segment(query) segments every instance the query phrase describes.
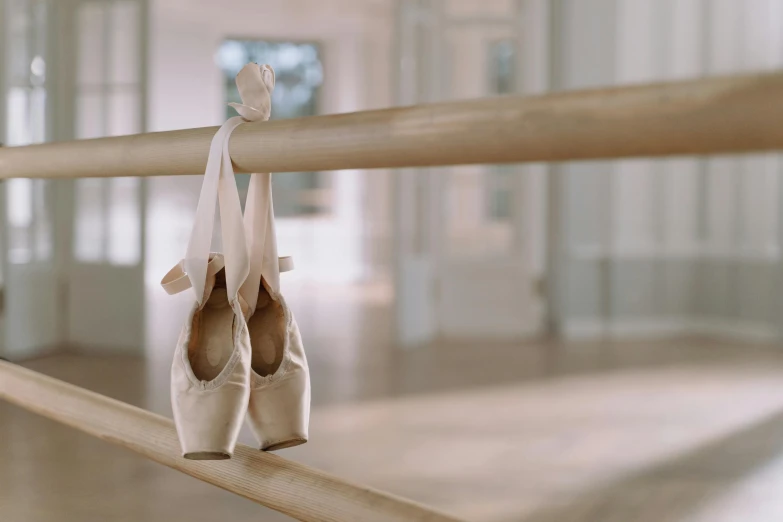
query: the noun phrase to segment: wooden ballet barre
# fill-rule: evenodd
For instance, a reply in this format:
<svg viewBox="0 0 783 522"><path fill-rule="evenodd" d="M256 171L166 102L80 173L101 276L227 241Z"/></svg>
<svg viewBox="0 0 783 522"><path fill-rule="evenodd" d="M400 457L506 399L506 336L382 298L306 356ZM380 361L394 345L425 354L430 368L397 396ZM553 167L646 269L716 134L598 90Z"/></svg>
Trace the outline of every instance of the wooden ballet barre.
<svg viewBox="0 0 783 522"><path fill-rule="evenodd" d="M415 503L348 482L270 453L238 444L232 459L218 462L182 459L180 447L172 421L161 416L4 361L0 360L0 397L21 407L117 445L125 447L150 459L303 521L365 522L370 521L399 521L456 522L454 518L441 514Z"/></svg>
<svg viewBox="0 0 783 522"><path fill-rule="evenodd" d="M532 97L502 97L246 124L241 126L232 134L230 150L237 172L274 172L430 166L468 164L562 161L587 159L730 153L783 149L783 72L549 94ZM0 178L23 177L62 178L199 174L204 172L210 141L218 127L202 128L0 149Z"/></svg>

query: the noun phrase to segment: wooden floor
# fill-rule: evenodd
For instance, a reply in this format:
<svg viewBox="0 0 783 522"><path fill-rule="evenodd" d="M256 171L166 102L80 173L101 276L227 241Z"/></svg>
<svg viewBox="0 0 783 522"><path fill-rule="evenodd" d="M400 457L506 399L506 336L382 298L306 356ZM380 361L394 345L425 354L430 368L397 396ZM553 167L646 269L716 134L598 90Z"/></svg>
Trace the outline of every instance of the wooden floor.
<svg viewBox="0 0 783 522"><path fill-rule="evenodd" d="M676 342L563 345L544 342L510 345L444 343L411 353L374 347L375 353L348 359L327 356L332 345L311 343L314 396L311 443L280 454L435 506L469 520L549 522L783 521L783 352L774 349L691 340ZM0 519L4 521L233 521L286 520L283 516L110 445L1 402L0 407ZM58 356L29 362L28 367L168 415L166 361L131 357ZM253 440L243 431L243 441Z"/></svg>

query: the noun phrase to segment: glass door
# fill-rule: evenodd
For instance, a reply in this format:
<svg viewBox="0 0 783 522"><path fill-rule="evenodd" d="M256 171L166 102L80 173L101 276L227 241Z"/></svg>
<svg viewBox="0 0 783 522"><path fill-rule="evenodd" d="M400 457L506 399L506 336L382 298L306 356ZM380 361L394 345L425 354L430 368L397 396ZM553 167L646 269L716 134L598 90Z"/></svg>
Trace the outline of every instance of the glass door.
<svg viewBox="0 0 783 522"><path fill-rule="evenodd" d="M544 247L533 243L543 238L543 212L533 204L544 199L543 188L529 168L521 165L471 165L407 170L398 177L398 271L397 275L398 327L403 335L401 341L422 341L435 336L451 338L514 339L538 333L543 325L543 298L536 291L533 251ZM530 63L533 53L524 47L529 39L522 35L524 24L530 22L527 2L489 1L474 6L435 0L403 2L400 14L400 91L402 104L436 102L529 92L532 79L522 78L536 74Z"/></svg>
<svg viewBox="0 0 783 522"><path fill-rule="evenodd" d="M143 353L144 341L144 179L128 177L124 178L82 178L74 181L66 204L70 207L70 243L71 261L68 271L68 301L67 334L69 344L89 349ZM144 65L143 40L145 3L138 0L90 0L73 2L73 8L68 10L67 31L74 36L70 41L72 65L67 82L67 95L74 114L70 116L72 139L84 139L140 133L144 131Z"/></svg>
<svg viewBox="0 0 783 522"><path fill-rule="evenodd" d="M3 183L3 238L5 255L0 282L2 286L2 321L4 329L5 353L9 358L26 358L57 347L62 341L62 281L59 276L52 216L53 189L51 181L39 179L9 179ZM51 2L46 0L6 0L2 18L3 59L4 67L3 82L5 122L5 145L16 146L43 142L51 137L50 85L50 56Z"/></svg>

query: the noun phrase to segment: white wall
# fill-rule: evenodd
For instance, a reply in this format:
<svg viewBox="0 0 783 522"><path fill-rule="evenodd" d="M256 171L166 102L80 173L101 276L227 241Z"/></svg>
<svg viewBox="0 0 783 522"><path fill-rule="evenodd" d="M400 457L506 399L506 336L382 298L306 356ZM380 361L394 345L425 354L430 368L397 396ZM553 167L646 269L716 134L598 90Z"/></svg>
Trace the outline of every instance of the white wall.
<svg viewBox="0 0 783 522"><path fill-rule="evenodd" d="M777 336L779 243L778 222L780 159L777 154L735 157L620 160L612 163L569 164L565 169L574 173L567 187L566 247L562 251L568 279L565 295L564 328L569 334L643 335L685 333L727 334L768 339ZM558 65L565 79L577 75L577 82L563 82L562 88L588 87L589 65L603 72L597 84L618 84L682 79L776 68L783 65L781 0L753 0L739 3L732 0L621 0L601 2L605 13L597 17L595 2L588 8L581 1L559 1L562 17L555 25L563 42ZM588 35L584 30L592 26L600 27Z"/></svg>

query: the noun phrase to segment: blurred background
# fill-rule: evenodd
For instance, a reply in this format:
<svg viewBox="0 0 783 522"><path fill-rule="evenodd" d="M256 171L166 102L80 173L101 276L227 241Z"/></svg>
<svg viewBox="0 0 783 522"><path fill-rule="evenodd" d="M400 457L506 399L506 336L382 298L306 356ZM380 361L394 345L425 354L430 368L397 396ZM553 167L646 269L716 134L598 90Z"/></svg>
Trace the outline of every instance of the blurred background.
<svg viewBox="0 0 783 522"><path fill-rule="evenodd" d="M310 443L279 454L423 502L471 521L783 521L783 299L781 154L274 174L274 193L280 255L293 255L297 270L283 275L282 287L301 328L312 372L313 402ZM783 0L0 0L0 141L9 146L216 125L234 114L225 104L238 99L233 77L247 61L271 64L277 73L272 118L290 118L467 98L518 95L779 69L783 66ZM203 174L190 176L62 180L14 179L1 182L0 357L170 417L169 366L177 337L192 295L166 296L157 283L184 254ZM2 521L285 520L283 516L117 448L3 403L0 409L0 517ZM237 180L243 195L249 180L242 174Z"/></svg>

